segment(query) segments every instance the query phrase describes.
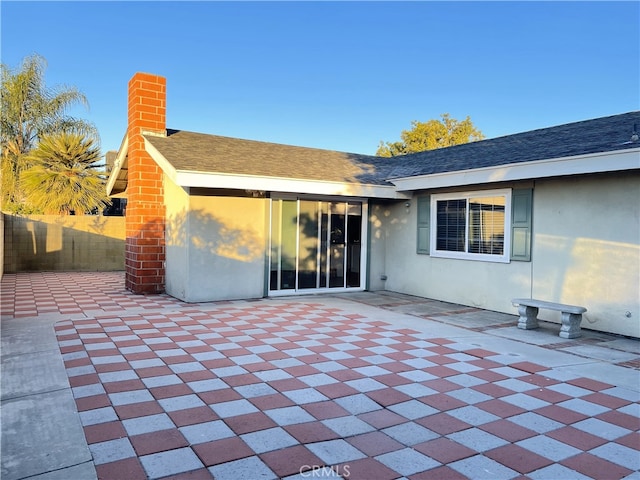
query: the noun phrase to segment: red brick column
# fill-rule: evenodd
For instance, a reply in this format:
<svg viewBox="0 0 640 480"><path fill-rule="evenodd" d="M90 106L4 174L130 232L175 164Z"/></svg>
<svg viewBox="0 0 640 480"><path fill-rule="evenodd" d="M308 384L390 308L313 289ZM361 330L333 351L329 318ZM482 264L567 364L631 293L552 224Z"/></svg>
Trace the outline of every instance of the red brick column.
<svg viewBox="0 0 640 480"><path fill-rule="evenodd" d="M126 221L125 283L128 290L138 294L163 292L165 287L165 213L162 170L145 150L142 133L166 135L166 79L159 76L137 72L129 82L128 107L128 175Z"/></svg>

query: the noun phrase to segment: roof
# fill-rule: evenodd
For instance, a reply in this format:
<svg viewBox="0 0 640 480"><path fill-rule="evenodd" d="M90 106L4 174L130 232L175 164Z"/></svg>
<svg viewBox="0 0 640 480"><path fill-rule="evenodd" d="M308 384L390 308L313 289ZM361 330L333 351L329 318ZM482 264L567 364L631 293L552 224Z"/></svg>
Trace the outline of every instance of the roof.
<svg viewBox="0 0 640 480"><path fill-rule="evenodd" d="M176 184L186 187L227 188L316 194L390 198L404 198L406 192L414 190L599 172L640 169L640 110L627 113L577 122L440 149L389 158L271 143L177 130L167 130L167 135L145 134L146 149ZM113 196L126 190L128 141L125 135L108 182L107 191Z"/></svg>
<svg viewBox="0 0 640 480"><path fill-rule="evenodd" d="M176 130L167 130L167 137L146 135L145 139L178 171L201 172L213 172L227 174L290 178L328 182L340 182L392 186L387 180L393 167L397 164L398 160L358 154L279 144Z"/></svg>
<svg viewBox="0 0 640 480"><path fill-rule="evenodd" d="M631 142L632 133L640 134L640 110L628 113L572 123L515 134L456 146L412 154L404 155L390 174L389 179L410 177L420 175L428 175L536 161L541 160L571 157L636 148L640 147L640 141Z"/></svg>

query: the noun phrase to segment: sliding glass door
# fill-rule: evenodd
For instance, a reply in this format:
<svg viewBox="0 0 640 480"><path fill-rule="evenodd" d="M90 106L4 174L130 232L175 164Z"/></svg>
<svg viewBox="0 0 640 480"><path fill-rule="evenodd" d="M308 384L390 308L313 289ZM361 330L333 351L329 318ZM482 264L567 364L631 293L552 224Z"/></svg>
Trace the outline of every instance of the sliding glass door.
<svg viewBox="0 0 640 480"><path fill-rule="evenodd" d="M271 213L270 292L301 291L316 289L337 289L360 288L362 284L362 262L363 208L362 202L350 201L346 202L294 199L273 199Z"/></svg>

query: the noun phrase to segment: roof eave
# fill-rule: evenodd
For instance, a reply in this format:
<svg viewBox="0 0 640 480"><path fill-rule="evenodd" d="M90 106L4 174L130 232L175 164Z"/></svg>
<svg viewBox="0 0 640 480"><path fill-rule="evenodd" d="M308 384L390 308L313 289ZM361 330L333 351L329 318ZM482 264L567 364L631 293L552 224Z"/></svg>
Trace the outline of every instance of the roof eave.
<svg viewBox="0 0 640 480"><path fill-rule="evenodd" d="M408 198L406 194L397 191L393 185L387 185L362 184L343 182L331 182L292 178L216 173L211 173L187 171L177 171L174 181L178 186L186 187L223 188L228 189L253 190L284 193L293 193L338 196L395 199L404 199Z"/></svg>
<svg viewBox="0 0 640 480"><path fill-rule="evenodd" d="M540 178L631 170L640 168L640 148L627 149L575 156L555 158L529 162L516 163L490 167L389 179L400 192L437 188L484 184L509 181L526 180Z"/></svg>
<svg viewBox="0 0 640 480"><path fill-rule="evenodd" d="M128 151L128 135L125 133L116 157L112 170L109 175L106 186L106 191L108 196L114 196L122 194L126 190L126 186L122 189L116 189L116 183L120 178L123 166L126 166Z"/></svg>
<svg viewBox="0 0 640 480"><path fill-rule="evenodd" d="M173 166L149 140L145 138L145 149L158 164L167 176L177 185L186 188L196 187L247 190L340 196L378 198L391 199L406 199L408 195L397 191L394 185L381 185L344 182L335 182L279 177L272 177L244 174L230 174L211 172L176 170Z"/></svg>

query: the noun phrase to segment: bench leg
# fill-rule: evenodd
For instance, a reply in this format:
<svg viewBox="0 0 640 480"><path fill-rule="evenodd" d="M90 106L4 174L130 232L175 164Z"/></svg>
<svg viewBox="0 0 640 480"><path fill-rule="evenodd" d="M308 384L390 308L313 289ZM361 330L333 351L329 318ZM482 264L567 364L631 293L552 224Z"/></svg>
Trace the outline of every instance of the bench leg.
<svg viewBox="0 0 640 480"><path fill-rule="evenodd" d="M518 311L520 316L518 322L518 328L523 329L533 329L538 328L538 322L537 317L539 308L535 307L528 306L522 305L518 305Z"/></svg>
<svg viewBox="0 0 640 480"><path fill-rule="evenodd" d="M566 339L576 338L581 336L581 329L580 325L582 318L582 314L573 314L565 312L562 312L562 316L561 318L562 324L559 336Z"/></svg>

